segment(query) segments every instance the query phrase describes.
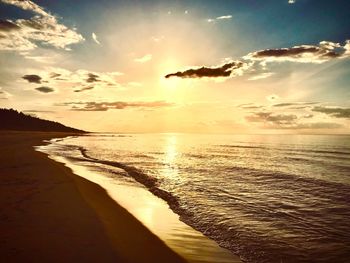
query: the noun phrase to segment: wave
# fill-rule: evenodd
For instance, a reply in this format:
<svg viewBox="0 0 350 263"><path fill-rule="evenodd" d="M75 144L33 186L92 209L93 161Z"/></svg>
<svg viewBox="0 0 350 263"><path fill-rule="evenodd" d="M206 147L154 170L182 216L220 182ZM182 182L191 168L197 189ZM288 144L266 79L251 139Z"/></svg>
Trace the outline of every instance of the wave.
<svg viewBox="0 0 350 263"><path fill-rule="evenodd" d="M215 145L210 142L201 148L190 149L178 147L178 155L171 165L164 158L166 152L163 148L155 147L141 148L130 147L130 140L117 139L109 144L108 138L67 141L57 140L47 147L53 152L86 166L101 169L108 175L117 180L140 183L154 195L164 200L175 213L179 215L180 220L214 240L221 246L240 256L246 262L273 263L278 262L348 262L350 242L350 189L347 163L349 148L321 146L313 148L290 144L280 145L251 143L251 145L230 142L217 148L220 142L215 141ZM341 159L343 163L333 158ZM174 166L176 171L171 173Z"/></svg>
<svg viewBox="0 0 350 263"><path fill-rule="evenodd" d="M159 184L158 179L147 175L140 170L132 166L130 166L120 162L103 160L97 159L92 157L87 154L87 149L82 147L78 147L78 149L85 158L84 160L96 163L112 166L124 170L129 176L133 178L138 182L145 186L152 193L158 197L166 201L170 207L174 209L178 207L178 198L172 195L168 192L164 190L159 188Z"/></svg>
<svg viewBox="0 0 350 263"><path fill-rule="evenodd" d="M336 155L350 155L350 151L334 150L317 150L303 149L299 149L284 147L283 148L267 146L259 146L241 145L216 145L216 146L225 148L229 148L248 149L259 149L268 150L279 151L288 152L307 153L327 154Z"/></svg>
<svg viewBox="0 0 350 263"><path fill-rule="evenodd" d="M315 210L305 210L305 207L298 207L290 203L286 203L278 197L266 206L258 202L247 201L246 197L240 193L225 199L227 202L232 201L235 205L232 210L246 215L262 222L271 224L273 229L287 229L291 227L297 231L301 228L312 236L314 231L320 231L318 224L326 224L328 230L324 234L327 244L331 242L342 242L348 236L341 228L332 227L331 222L323 222L316 220L326 213L343 214L343 218L350 218L347 204L350 200L350 187L343 184L299 176L297 175L251 168L235 167L225 167L217 172L226 174L228 180L235 179L239 183L250 184L261 189L269 188L278 195L286 187L301 198L310 199L310 190L316 200L328 200L338 205L334 207L320 207ZM210 218L204 218L197 214L199 208L194 208L195 204L189 204L184 206L179 197L161 188L161 183L158 179L135 167L121 162L97 159L89 155L88 150L83 147L75 146L75 149L79 150L84 161L106 165L124 170L127 174L145 187L156 196L166 201L170 208L179 215L181 220L215 241L221 246L228 249L248 262L292 262L310 262L309 254L301 249L294 249L296 260L288 260L291 250L288 245L283 246L270 240L263 243L262 239L267 239L269 235L260 232L248 231L238 224L226 224L224 219ZM346 252L338 255L338 262L345 262L344 258L350 255ZM324 261L315 259L315 262L327 262L325 254L323 256ZM343 235L342 240L336 241ZM313 205L318 206L317 201ZM341 205L345 205L343 210Z"/></svg>

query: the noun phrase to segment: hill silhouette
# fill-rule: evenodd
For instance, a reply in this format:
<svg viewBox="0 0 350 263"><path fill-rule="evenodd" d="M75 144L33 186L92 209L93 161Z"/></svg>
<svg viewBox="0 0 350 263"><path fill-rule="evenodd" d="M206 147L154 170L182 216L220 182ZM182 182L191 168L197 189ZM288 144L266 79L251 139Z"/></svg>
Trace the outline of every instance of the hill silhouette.
<svg viewBox="0 0 350 263"><path fill-rule="evenodd" d="M28 131L41 131L64 132L75 132L84 133L85 131L69 127L57 122L42 119L28 115L13 109L0 108L0 130L5 130Z"/></svg>

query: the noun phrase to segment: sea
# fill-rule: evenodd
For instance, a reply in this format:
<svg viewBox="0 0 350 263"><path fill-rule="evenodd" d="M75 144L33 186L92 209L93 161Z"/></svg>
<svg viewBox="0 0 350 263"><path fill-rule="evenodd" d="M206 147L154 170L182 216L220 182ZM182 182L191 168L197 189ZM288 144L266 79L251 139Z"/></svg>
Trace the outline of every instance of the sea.
<svg viewBox="0 0 350 263"><path fill-rule="evenodd" d="M104 177L120 187L128 185L145 190L154 198L159 199L176 215L179 220L233 254L238 255L243 262L255 263L310 262L330 262L335 263L350 262L350 136L346 135L228 135L163 133L165 134L131 134L93 133L82 136L74 136L63 139L55 139L37 149L53 156L58 157L94 172L96 177ZM210 262L222 262L214 257ZM141 197L133 201L142 203Z"/></svg>

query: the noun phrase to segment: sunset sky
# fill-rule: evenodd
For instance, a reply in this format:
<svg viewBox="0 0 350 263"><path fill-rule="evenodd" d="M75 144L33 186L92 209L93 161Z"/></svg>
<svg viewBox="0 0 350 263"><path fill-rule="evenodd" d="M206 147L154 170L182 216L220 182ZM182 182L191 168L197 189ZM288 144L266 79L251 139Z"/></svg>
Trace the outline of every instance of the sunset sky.
<svg viewBox="0 0 350 263"><path fill-rule="evenodd" d="M62 0L58 1L0 0L0 107L14 108L36 116L90 131L137 132L269 133L350 133L350 1L282 0L268 1L239 0L223 1L172 1Z"/></svg>

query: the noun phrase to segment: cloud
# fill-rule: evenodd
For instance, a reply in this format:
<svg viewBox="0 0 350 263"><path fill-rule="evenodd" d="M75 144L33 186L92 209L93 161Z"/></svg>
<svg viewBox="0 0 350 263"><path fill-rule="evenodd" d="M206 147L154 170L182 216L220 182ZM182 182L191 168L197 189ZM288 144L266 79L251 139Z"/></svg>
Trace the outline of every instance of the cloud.
<svg viewBox="0 0 350 263"><path fill-rule="evenodd" d="M41 63L47 64L51 64L55 63L55 57L53 56L34 56L26 55L24 51L23 53L20 53L27 59L28 59Z"/></svg>
<svg viewBox="0 0 350 263"><path fill-rule="evenodd" d="M232 18L232 15L226 15L224 16L220 16L215 19L219 20L230 19Z"/></svg>
<svg viewBox="0 0 350 263"><path fill-rule="evenodd" d="M252 52L245 56L244 58L250 60L258 60L267 62L271 62L280 61L278 62L287 61L305 63L322 63L333 59L345 57L344 56L346 48L341 46L339 43L335 43L327 41L322 41L318 46L312 45L305 45L295 46L290 48L270 49L263 50Z"/></svg>
<svg viewBox="0 0 350 263"><path fill-rule="evenodd" d="M239 61L234 61L223 65L219 67L211 68L207 67L203 67L194 69L189 69L182 72L171 73L166 75L165 78L175 77L186 78L192 78L213 77L227 77L231 76L231 74L237 73L237 75L241 75L242 74L240 70L240 69L244 68L247 64L243 62Z"/></svg>
<svg viewBox="0 0 350 263"><path fill-rule="evenodd" d="M264 107L260 105L256 105L252 103L244 103L246 104L241 104L236 107L238 107L242 109L249 109L251 110L254 109L252 110L256 109L260 109Z"/></svg>
<svg viewBox="0 0 350 263"><path fill-rule="evenodd" d="M342 46L338 43L327 41L321 41L318 46L312 45L302 45L289 48L269 49L251 52L244 56L238 61L228 62L222 66L218 67L203 67L195 69L191 69L181 72L171 73L165 76L167 78L175 76L183 78L217 77L241 76L247 70L251 76L247 80L257 80L270 77L275 73L271 72L263 72L267 70L267 62L281 62L286 61L304 63L322 63L334 59L350 58L350 40L346 40L344 46ZM254 62L259 61L259 64ZM238 73L236 74L230 74L232 73Z"/></svg>
<svg viewBox="0 0 350 263"><path fill-rule="evenodd" d="M36 4L28 0L17 1L13 0L0 0L2 2L6 4L10 4L26 10L34 12L36 15L29 19L18 19L14 21L7 20L2 22L0 26L0 50L26 51L35 49L38 43L52 46L56 48L67 48L69 45L78 43L84 40L84 39L81 35L77 33L75 28L71 29L62 24L59 23L56 17L52 15Z"/></svg>
<svg viewBox="0 0 350 263"><path fill-rule="evenodd" d="M54 111L40 110L22 110L23 113L54 113Z"/></svg>
<svg viewBox="0 0 350 263"><path fill-rule="evenodd" d="M173 105L175 104L164 101L142 102L130 102L117 101L113 102L68 102L56 104L56 106L70 106L72 111L106 111L110 109L115 109L138 108L157 108L175 106Z"/></svg>
<svg viewBox="0 0 350 263"><path fill-rule="evenodd" d="M318 102L297 102L295 103L282 103L274 104L273 107L282 107L297 106L308 106L318 104Z"/></svg>
<svg viewBox="0 0 350 263"><path fill-rule="evenodd" d="M263 79L267 78L275 74L272 72L264 72L266 73L261 73L257 75L251 77L247 80L253 81L256 80Z"/></svg>
<svg viewBox="0 0 350 263"><path fill-rule="evenodd" d="M155 37L157 36L152 36L151 39L152 40L155 42L159 42L165 39L165 37L163 36Z"/></svg>
<svg viewBox="0 0 350 263"><path fill-rule="evenodd" d="M22 78L26 80L30 83L34 83L41 84L41 82L42 78L38 75L33 74L31 75L24 75Z"/></svg>
<svg viewBox="0 0 350 263"><path fill-rule="evenodd" d="M312 109L312 111L327 114L333 117L338 118L346 118L350 119L350 108L333 107L329 107L317 106Z"/></svg>
<svg viewBox="0 0 350 263"><path fill-rule="evenodd" d="M289 5L290 4L293 4L297 1L295 0L288 0Z"/></svg>
<svg viewBox="0 0 350 263"><path fill-rule="evenodd" d="M232 15L222 15L224 16L219 16L215 18L211 18L207 19L207 22L211 23L217 21L223 20L227 20L232 18Z"/></svg>
<svg viewBox="0 0 350 263"><path fill-rule="evenodd" d="M43 8L33 2L29 0L1 0L3 3L13 5L18 7L24 10L28 10L40 15L45 16L50 16Z"/></svg>
<svg viewBox="0 0 350 263"><path fill-rule="evenodd" d="M14 23L9 20L0 20L0 33L1 31L6 32L14 31L19 30L20 30L20 27Z"/></svg>
<svg viewBox="0 0 350 263"><path fill-rule="evenodd" d="M344 47L345 51L344 56L346 57L350 57L350 40L346 40L345 43Z"/></svg>
<svg viewBox="0 0 350 263"><path fill-rule="evenodd" d="M94 89L94 86L86 86L88 87L83 87L79 89L73 91L76 92L78 92L76 93L81 92Z"/></svg>
<svg viewBox="0 0 350 263"><path fill-rule="evenodd" d="M44 93L49 93L54 92L54 89L49 87L43 86L35 88L37 91Z"/></svg>
<svg viewBox="0 0 350 263"><path fill-rule="evenodd" d="M311 118L313 118L314 115L312 114L307 114L301 117L308 119Z"/></svg>
<svg viewBox="0 0 350 263"><path fill-rule="evenodd" d="M244 118L249 122L258 123L262 123L265 125L260 128L269 129L335 129L344 127L342 124L330 122L300 122L301 119L310 119L314 116L311 114L305 115L301 117L301 118L294 114L275 114L271 112L258 112L247 116Z"/></svg>
<svg viewBox="0 0 350 263"><path fill-rule="evenodd" d="M97 35L93 32L92 34L92 38L97 44L101 45L101 44L97 38Z"/></svg>
<svg viewBox="0 0 350 263"><path fill-rule="evenodd" d="M144 63L150 61L152 58L152 54L147 54L139 58L135 58L134 61L140 63Z"/></svg>
<svg viewBox="0 0 350 263"><path fill-rule="evenodd" d="M2 87L0 87L0 99L4 100L8 99L13 95L9 93L2 89Z"/></svg>
<svg viewBox="0 0 350 263"><path fill-rule="evenodd" d="M96 74L92 73L88 73L88 79L87 77L86 82L91 83L95 82L99 82L100 80L99 81L99 76Z"/></svg>
<svg viewBox="0 0 350 263"><path fill-rule="evenodd" d="M274 114L270 112L256 112L258 113L254 113L251 115L246 116L246 120L250 122L270 122L274 124L283 125L293 124L297 118L297 116L293 114Z"/></svg>
<svg viewBox="0 0 350 263"><path fill-rule="evenodd" d="M344 125L338 123L326 122L313 122L309 123L301 123L296 125L291 128L295 129L335 129L344 127Z"/></svg>
<svg viewBox="0 0 350 263"><path fill-rule="evenodd" d="M32 74L21 77L31 83L35 83L39 84L44 83L49 86L52 86L56 88L60 86L69 87L74 87L74 92L81 92L90 90L96 87L102 88L107 87L107 88L120 87L121 85L117 82L116 78L123 74L119 72L97 72L89 71L81 69L74 71L70 71L66 69L60 68L47 67L41 71L36 74Z"/></svg>
<svg viewBox="0 0 350 263"><path fill-rule="evenodd" d="M61 76L63 74L52 72L50 74L50 78L57 78Z"/></svg>

